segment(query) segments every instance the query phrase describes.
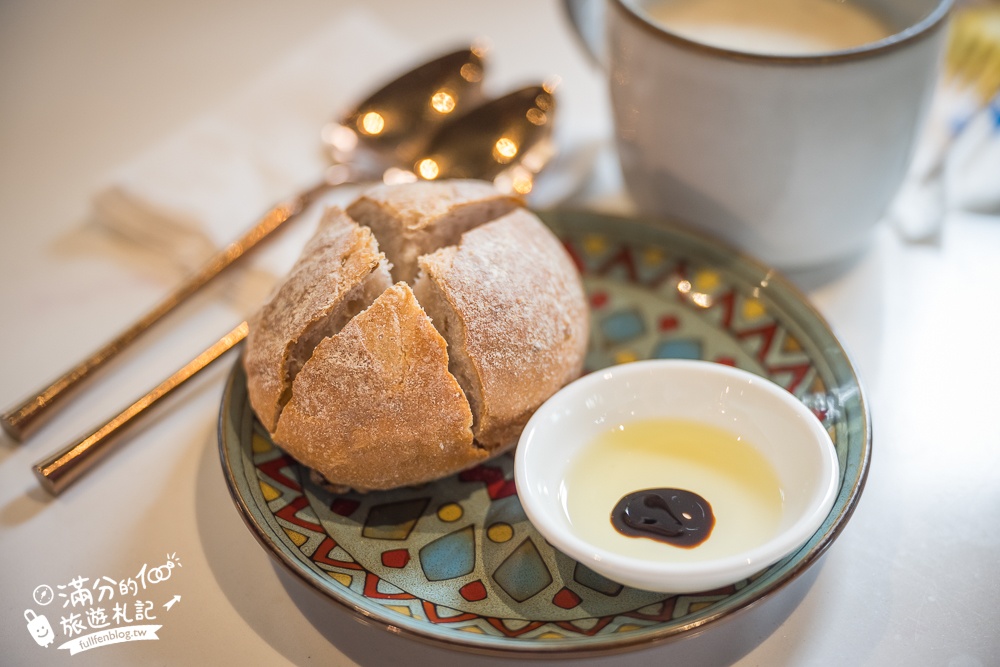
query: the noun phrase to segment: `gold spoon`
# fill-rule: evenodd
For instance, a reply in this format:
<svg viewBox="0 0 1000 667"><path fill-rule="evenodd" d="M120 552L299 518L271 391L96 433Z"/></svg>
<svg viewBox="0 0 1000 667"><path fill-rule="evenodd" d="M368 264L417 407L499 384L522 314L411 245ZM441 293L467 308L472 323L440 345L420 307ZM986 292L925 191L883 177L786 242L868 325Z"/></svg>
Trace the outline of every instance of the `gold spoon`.
<svg viewBox="0 0 1000 667"><path fill-rule="evenodd" d="M474 47L451 53L428 62L402 75L370 96L341 120L324 128L324 140L340 140L340 146L331 145L331 156L336 160L320 181L272 209L240 238L214 255L161 302L110 341L45 387L2 415L0 425L16 441L24 440L56 414L72 391L125 349L130 343L285 223L302 212L321 195L333 187L346 182L359 182L371 177L371 170L379 165L408 164L427 142L435 129L448 119L480 102L483 71L482 51Z"/></svg>
<svg viewBox="0 0 1000 667"><path fill-rule="evenodd" d="M451 123L442 126L429 143L425 157L417 159L412 171L397 170L386 174L387 179L410 180L461 177L475 177L494 180L499 186L510 185L515 192L530 192L533 175L542 169L551 153L552 116L555 106L551 89L546 86L531 86L481 105ZM244 321L179 370L105 424L86 437L67 446L36 464L33 469L41 485L55 496L111 452L111 445L151 407L243 340L248 332L248 323Z"/></svg>
<svg viewBox="0 0 1000 667"><path fill-rule="evenodd" d="M525 195L530 192L534 177L553 155L551 132L555 103L552 84L528 86L514 91L482 107L476 108L442 126L431 138L422 157L415 162L414 171L419 177L430 180L441 177L492 180L502 189Z"/></svg>

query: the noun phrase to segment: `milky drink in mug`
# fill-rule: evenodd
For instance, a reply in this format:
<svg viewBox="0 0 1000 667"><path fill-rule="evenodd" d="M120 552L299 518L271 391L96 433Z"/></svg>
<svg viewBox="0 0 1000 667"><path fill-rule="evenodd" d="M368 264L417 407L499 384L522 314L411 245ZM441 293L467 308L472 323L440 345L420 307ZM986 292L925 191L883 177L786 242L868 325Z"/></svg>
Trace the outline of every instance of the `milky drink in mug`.
<svg viewBox="0 0 1000 667"><path fill-rule="evenodd" d="M653 21L676 34L697 42L717 47L752 53L790 55L809 55L853 48L888 37L891 31L876 15L862 7L836 0L659 0L648 5L648 12Z"/></svg>
<svg viewBox="0 0 1000 667"><path fill-rule="evenodd" d="M694 226L783 269L807 268L848 258L864 248L904 177L935 83L951 0L628 0L605 0L605 41L590 45L602 54L608 73L619 159L630 195L640 212ZM587 39L582 10L578 1L566 7Z"/></svg>

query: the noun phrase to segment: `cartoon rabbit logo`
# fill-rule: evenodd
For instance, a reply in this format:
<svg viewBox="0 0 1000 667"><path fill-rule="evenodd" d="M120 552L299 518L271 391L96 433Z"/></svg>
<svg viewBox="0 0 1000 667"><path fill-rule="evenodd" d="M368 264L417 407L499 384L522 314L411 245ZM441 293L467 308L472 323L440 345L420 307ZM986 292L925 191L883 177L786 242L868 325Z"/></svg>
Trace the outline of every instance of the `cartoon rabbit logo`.
<svg viewBox="0 0 1000 667"><path fill-rule="evenodd" d="M39 646L46 647L54 641L55 635L51 626L48 620L44 615L38 616L32 609L26 609L24 614L27 624L28 631Z"/></svg>

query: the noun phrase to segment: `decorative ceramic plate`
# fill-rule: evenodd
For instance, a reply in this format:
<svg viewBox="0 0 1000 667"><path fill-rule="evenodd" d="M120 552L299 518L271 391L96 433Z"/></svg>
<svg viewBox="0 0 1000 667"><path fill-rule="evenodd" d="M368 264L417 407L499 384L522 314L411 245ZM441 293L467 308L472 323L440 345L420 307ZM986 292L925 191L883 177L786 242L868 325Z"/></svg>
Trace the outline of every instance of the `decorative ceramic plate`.
<svg viewBox="0 0 1000 667"><path fill-rule="evenodd" d="M786 281L767 268L686 231L590 213L550 213L543 216L564 243L583 275L592 311L592 334L585 370L646 358L696 358L737 366L769 378L799 397L827 427L837 448L841 474L839 496L825 523L799 551L747 580L728 587L691 595L672 595L632 589L611 582L552 548L528 523L516 496L510 455L432 484L392 492L334 495L310 482L308 471L273 444L250 410L241 364L235 366L225 389L220 418L220 450L225 474L236 505L259 541L297 576L371 622L417 638L484 653L563 654L615 651L675 638L719 620L775 591L814 563L842 531L859 498L867 473L871 447L870 419L861 387L851 362L824 321Z"/></svg>

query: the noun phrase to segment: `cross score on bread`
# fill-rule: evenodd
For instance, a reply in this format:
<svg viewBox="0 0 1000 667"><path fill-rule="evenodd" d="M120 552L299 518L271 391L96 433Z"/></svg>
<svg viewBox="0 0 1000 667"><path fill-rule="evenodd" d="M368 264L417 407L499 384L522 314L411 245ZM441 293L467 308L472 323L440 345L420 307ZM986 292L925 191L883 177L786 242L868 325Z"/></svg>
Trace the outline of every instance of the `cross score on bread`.
<svg viewBox="0 0 1000 667"><path fill-rule="evenodd" d="M581 373L588 337L588 313L582 284L573 262L550 230L516 198L502 195L490 183L462 180L377 186L344 209L328 208L317 231L282 284L251 321L244 357L251 406L276 443L335 486L369 491L424 483L456 472L512 448L530 415L543 401Z"/></svg>

